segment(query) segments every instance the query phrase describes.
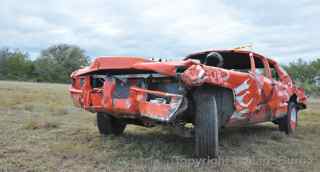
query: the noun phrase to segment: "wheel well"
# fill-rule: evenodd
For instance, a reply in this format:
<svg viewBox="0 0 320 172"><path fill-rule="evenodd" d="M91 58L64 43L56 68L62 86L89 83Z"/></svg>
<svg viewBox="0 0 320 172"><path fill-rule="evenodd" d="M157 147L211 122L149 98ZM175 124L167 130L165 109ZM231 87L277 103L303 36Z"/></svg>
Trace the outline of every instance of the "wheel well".
<svg viewBox="0 0 320 172"><path fill-rule="evenodd" d="M297 99L298 99L296 94L294 94L290 97L289 102L293 102L296 103L297 106L299 110L301 109L305 109L306 107L306 105L301 103L299 103Z"/></svg>
<svg viewBox="0 0 320 172"><path fill-rule="evenodd" d="M208 96L209 95L215 96L218 110L219 125L223 127L229 118L233 113L235 109L234 104L234 95L232 90L227 88L214 86L210 85L205 85L194 89L204 89L208 92ZM195 106L194 102L193 105L194 106ZM194 90L191 91L194 92Z"/></svg>
<svg viewBox="0 0 320 172"><path fill-rule="evenodd" d="M289 102L293 102L297 103L297 96L298 95L294 94L290 97Z"/></svg>

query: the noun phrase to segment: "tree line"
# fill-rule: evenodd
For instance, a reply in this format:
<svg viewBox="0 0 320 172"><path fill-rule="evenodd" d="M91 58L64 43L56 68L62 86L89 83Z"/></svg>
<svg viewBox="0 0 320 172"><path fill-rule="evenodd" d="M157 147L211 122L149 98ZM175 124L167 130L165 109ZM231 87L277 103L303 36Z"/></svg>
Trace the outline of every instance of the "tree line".
<svg viewBox="0 0 320 172"><path fill-rule="evenodd" d="M16 80L23 81L46 82L67 83L71 82L69 76L73 71L89 64L89 57L85 55L84 50L79 47L75 45L61 44L51 46L46 49L42 50L39 57L33 60L30 58L29 54L18 49L17 50L13 50L6 48L0 49L0 80Z"/></svg>
<svg viewBox="0 0 320 172"><path fill-rule="evenodd" d="M32 60L27 52L23 52L19 50L13 50L6 48L0 49L0 80L15 80L26 81L45 82L68 83L70 82L69 76L73 71L89 64L89 57L85 55L85 51L76 45L60 44L51 46L46 49L42 50L38 58ZM300 59L283 66L297 84L305 89L308 94L320 95L320 58L309 62Z"/></svg>
<svg viewBox="0 0 320 172"><path fill-rule="evenodd" d="M306 93L309 95L315 95L320 96L320 57L316 59L308 62L301 59L299 59L296 61L292 62L287 65L283 65L283 66L290 76L291 76L295 83L297 85L304 88Z"/></svg>

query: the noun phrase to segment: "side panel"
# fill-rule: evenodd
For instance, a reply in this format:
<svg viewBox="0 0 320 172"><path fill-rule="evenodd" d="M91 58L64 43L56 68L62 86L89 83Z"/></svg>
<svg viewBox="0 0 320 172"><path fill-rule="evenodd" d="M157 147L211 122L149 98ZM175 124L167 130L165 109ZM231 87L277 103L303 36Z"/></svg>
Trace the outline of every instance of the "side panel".
<svg viewBox="0 0 320 172"><path fill-rule="evenodd" d="M235 111L231 117L229 123L241 123L242 121L247 122L250 120L252 114L253 114L260 108L259 104L262 100L261 93L261 88L255 76L251 73L247 73L234 71L230 70L226 70L219 68L209 66L201 65L193 65L180 75L183 82L187 85L191 87L206 84L214 86L219 86L231 89L234 95L234 103Z"/></svg>
<svg viewBox="0 0 320 172"><path fill-rule="evenodd" d="M285 70L280 67L276 62L272 62L275 64L273 64L279 76L279 80L280 79L277 84L278 86L279 84L279 93L282 99L282 101L288 103L290 97L295 96L297 97L297 101L299 108L303 109L306 108L306 103L307 97L306 97L303 89L302 88L298 88L294 85L292 80Z"/></svg>

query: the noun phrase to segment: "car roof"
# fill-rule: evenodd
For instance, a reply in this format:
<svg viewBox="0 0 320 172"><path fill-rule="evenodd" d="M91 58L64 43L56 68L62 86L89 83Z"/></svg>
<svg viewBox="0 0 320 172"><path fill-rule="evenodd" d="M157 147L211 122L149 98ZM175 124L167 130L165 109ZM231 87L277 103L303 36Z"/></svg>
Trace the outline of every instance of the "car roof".
<svg viewBox="0 0 320 172"><path fill-rule="evenodd" d="M215 49L210 49L212 50L207 50L203 51L195 52L188 55L184 58L185 60L191 58L193 56L201 55L202 54L206 54L212 52L227 52L234 53L247 54L252 53L257 56L261 58L264 58L273 63L275 63L277 62L265 56L255 52L247 50L237 49L219 49L221 50Z"/></svg>

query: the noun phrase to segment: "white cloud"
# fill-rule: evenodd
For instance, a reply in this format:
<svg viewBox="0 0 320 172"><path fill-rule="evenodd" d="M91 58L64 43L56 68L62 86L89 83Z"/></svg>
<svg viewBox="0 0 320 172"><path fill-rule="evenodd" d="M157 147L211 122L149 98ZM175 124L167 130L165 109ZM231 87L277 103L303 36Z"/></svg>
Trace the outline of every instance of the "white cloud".
<svg viewBox="0 0 320 172"><path fill-rule="evenodd" d="M288 0L278 1L272 0L267 3L260 1L241 2L210 0L187 0L183 1L169 0L153 0L135 1L131 0L115 1L109 0L105 1L97 0L86 1L82 0L57 0L53 1L31 0L23 2L16 0L3 0L0 9L0 47L5 46L15 48L20 48L32 54L36 54L45 48L53 44L62 43L76 44L85 49L90 56L103 55L134 55L164 57L180 57L195 51L214 48L231 48L249 43L253 44L255 50L269 56L275 57L282 62L286 62L301 57L313 58L319 56L320 52L318 44L320 37L318 30L320 26L317 22L320 10L320 3L316 1L297 1L293 2Z"/></svg>

